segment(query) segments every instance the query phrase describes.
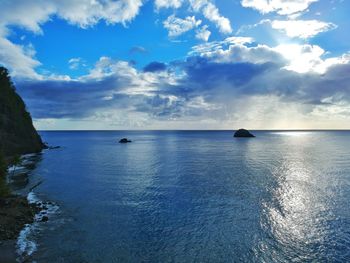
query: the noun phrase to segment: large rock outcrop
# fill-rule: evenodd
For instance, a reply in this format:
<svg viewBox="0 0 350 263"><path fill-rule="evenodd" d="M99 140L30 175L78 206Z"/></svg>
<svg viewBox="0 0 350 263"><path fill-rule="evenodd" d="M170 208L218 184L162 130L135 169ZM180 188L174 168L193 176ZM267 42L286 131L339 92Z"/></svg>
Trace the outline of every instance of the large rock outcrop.
<svg viewBox="0 0 350 263"><path fill-rule="evenodd" d="M256 137L247 130L245 129L240 129L238 130L234 133L234 137L245 137L243 138Z"/></svg>
<svg viewBox="0 0 350 263"><path fill-rule="evenodd" d="M15 88L11 80L8 72L6 68L0 66L0 150L7 156L27 153L40 152L45 146L33 125L31 117L26 108L25 104L19 95L16 93Z"/></svg>

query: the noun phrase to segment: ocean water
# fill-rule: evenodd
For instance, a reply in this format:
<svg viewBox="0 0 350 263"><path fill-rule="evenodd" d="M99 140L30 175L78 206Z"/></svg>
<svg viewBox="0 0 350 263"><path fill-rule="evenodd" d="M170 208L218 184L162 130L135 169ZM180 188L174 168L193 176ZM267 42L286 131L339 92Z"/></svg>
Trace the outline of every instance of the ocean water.
<svg viewBox="0 0 350 263"><path fill-rule="evenodd" d="M41 132L43 139L51 145L60 145L61 149L45 151L30 177L34 182L43 181L33 192L40 200L49 200L60 206L56 214L50 215L49 221L41 224L41 229L27 238L36 243L36 249L30 260L39 262L350 262L350 131L281 132L255 131L256 139L232 138L233 131L103 131L97 132ZM134 141L129 144L119 144L117 140L126 136Z"/></svg>

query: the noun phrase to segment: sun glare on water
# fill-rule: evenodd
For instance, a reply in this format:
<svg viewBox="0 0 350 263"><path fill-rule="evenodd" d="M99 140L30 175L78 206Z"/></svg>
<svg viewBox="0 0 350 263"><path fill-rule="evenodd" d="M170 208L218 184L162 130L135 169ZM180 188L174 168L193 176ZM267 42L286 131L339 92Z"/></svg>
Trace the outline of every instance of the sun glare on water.
<svg viewBox="0 0 350 263"><path fill-rule="evenodd" d="M308 135L312 134L310 133L312 132L302 131L284 131L282 132L277 132L273 134L276 134L286 136L300 137Z"/></svg>

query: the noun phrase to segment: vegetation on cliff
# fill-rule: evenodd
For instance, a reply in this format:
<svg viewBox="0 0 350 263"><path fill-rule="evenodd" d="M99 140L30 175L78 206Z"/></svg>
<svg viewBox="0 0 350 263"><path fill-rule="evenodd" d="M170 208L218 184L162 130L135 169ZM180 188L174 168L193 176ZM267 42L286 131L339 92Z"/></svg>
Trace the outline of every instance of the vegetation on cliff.
<svg viewBox="0 0 350 263"><path fill-rule="evenodd" d="M6 183L6 179L7 165L5 161L5 159L1 151L0 154L0 198L3 197L8 196L10 193L9 189Z"/></svg>
<svg viewBox="0 0 350 263"><path fill-rule="evenodd" d="M15 87L12 82L7 69L3 67L0 67L0 151L2 151L5 156L28 153L37 152L41 151L44 146L39 135L38 134L33 125L31 117L26 108L25 104L20 96L16 92Z"/></svg>

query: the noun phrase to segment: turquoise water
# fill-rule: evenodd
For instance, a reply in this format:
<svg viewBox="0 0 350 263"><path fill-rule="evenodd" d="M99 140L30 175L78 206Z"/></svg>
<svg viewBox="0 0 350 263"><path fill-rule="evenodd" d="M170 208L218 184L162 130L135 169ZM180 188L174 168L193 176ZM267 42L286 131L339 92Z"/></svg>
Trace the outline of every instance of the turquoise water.
<svg viewBox="0 0 350 263"><path fill-rule="evenodd" d="M31 176L32 181L44 180L34 191L40 199L52 201L59 205L59 210L31 237L37 244L37 249L32 258L38 262L292 262L345 262L350 260L350 132L343 131L333 132L324 131L310 132L278 132L256 131L253 139L232 138L232 131L119 131L115 132L41 132L43 139L51 145L61 145L61 149L45 151ZM124 136L134 140L129 144L116 143Z"/></svg>

